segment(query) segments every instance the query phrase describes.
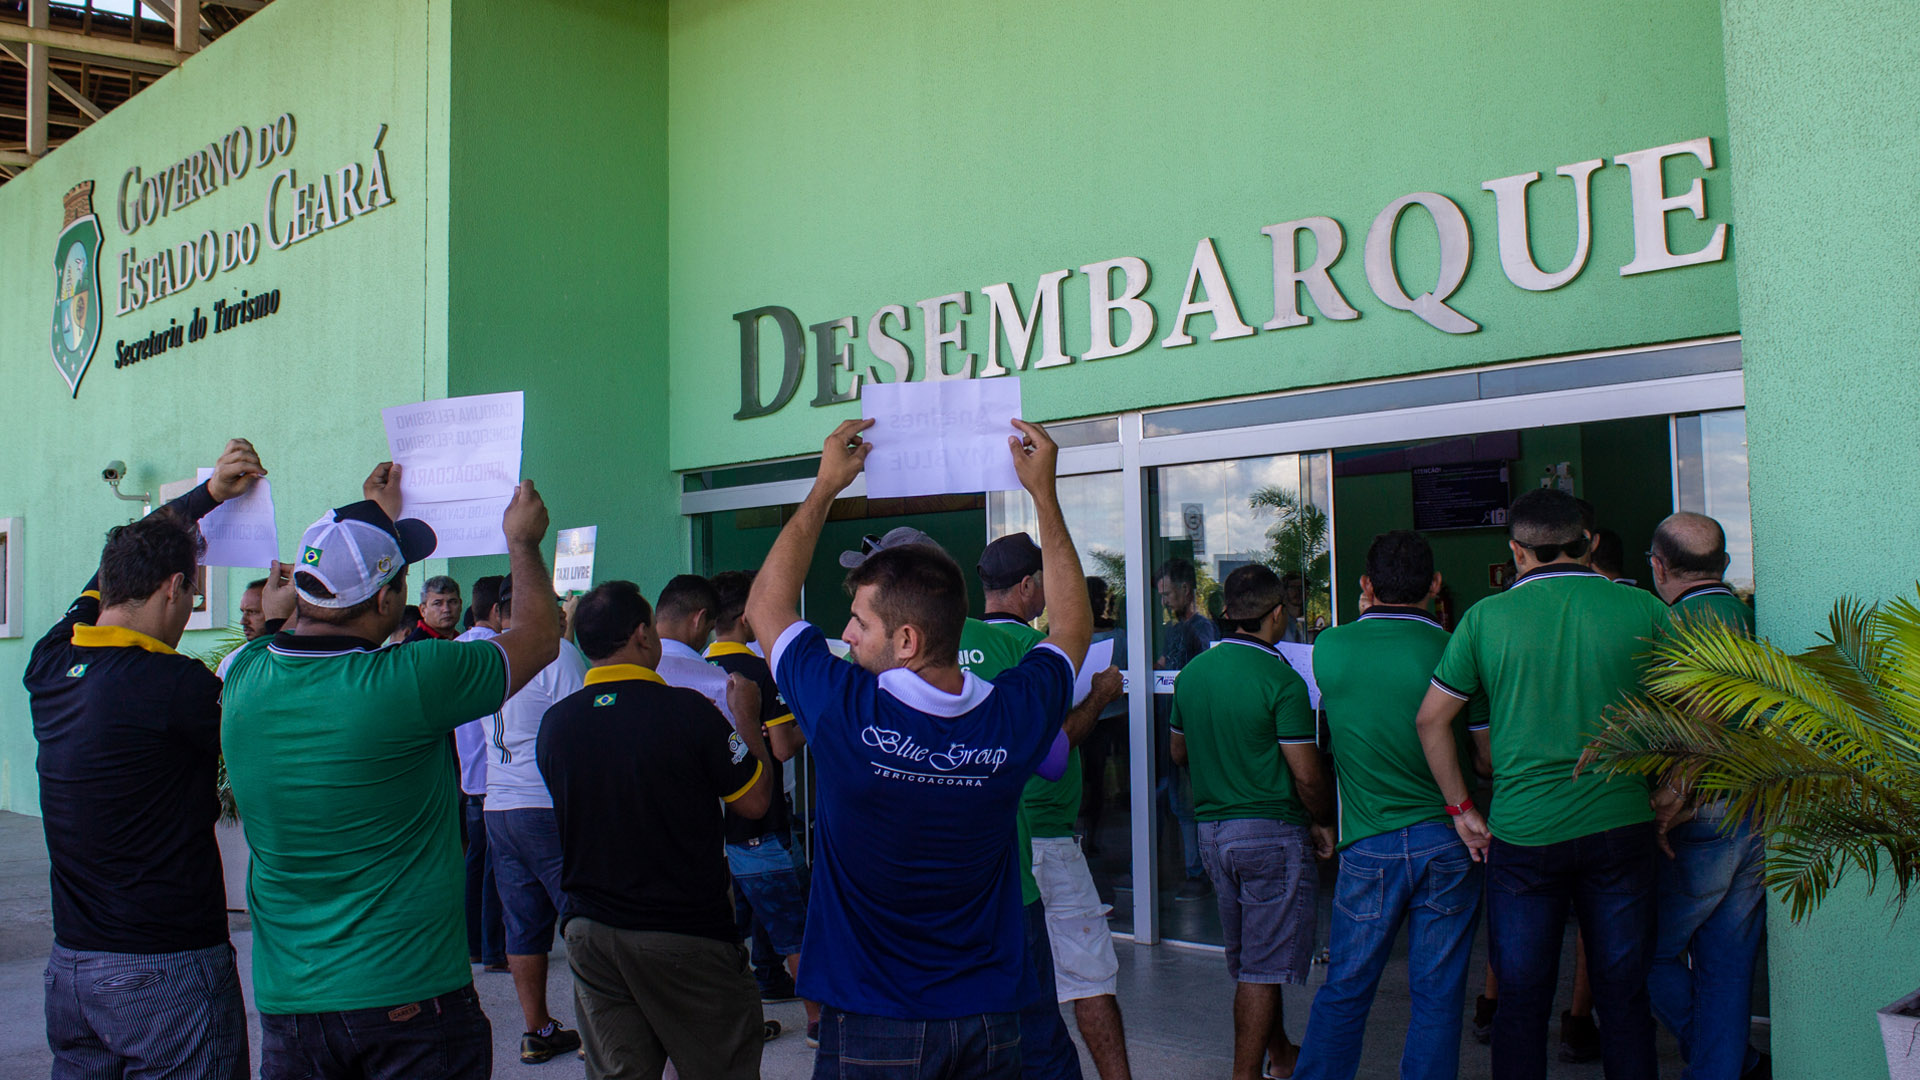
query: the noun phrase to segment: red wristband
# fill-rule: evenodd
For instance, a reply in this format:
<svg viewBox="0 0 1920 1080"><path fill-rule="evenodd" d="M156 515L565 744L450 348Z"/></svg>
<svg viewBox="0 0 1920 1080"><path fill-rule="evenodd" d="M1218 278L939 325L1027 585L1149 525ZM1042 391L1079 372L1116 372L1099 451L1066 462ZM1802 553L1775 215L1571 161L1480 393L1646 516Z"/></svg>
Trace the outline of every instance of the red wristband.
<svg viewBox="0 0 1920 1080"><path fill-rule="evenodd" d="M1474 805L1470 797L1462 800L1461 804L1453 805L1447 805L1443 808L1451 817L1458 817L1475 809Z"/></svg>

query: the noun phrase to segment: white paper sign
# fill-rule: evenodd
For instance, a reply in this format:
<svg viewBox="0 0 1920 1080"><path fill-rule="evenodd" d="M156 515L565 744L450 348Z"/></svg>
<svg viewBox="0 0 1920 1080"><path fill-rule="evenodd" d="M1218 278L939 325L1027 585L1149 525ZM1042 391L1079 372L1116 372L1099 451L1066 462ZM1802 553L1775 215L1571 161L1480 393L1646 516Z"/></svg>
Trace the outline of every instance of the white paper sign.
<svg viewBox="0 0 1920 1080"><path fill-rule="evenodd" d="M506 544L500 518L520 478L524 408L522 391L419 402L381 410L393 461L401 467L402 516L421 519L433 527L439 540L434 557L505 554Z"/></svg>
<svg viewBox="0 0 1920 1080"><path fill-rule="evenodd" d="M1309 644L1286 642L1279 642L1274 646L1308 685L1310 706L1317 711L1320 707L1320 693L1313 673L1312 656L1313 647Z"/></svg>
<svg viewBox="0 0 1920 1080"><path fill-rule="evenodd" d="M1091 643L1085 658L1076 676L1073 701L1076 706L1081 703L1090 695L1094 675L1112 665L1115 643L1113 639L1109 638Z"/></svg>
<svg viewBox="0 0 1920 1080"><path fill-rule="evenodd" d="M221 504L201 519L199 528L207 543L203 565L215 567L266 568L279 557L277 534L270 482L263 477L255 480L244 495ZM203 483L213 475L213 468L199 468L196 482Z"/></svg>
<svg viewBox="0 0 1920 1080"><path fill-rule="evenodd" d="M564 595L570 591L584 592L592 587L592 581L597 525L558 531L553 577L553 587L557 595Z"/></svg>
<svg viewBox="0 0 1920 1080"><path fill-rule="evenodd" d="M880 383L867 386L862 393L863 418L878 421L864 436L874 446L866 462L867 496L877 498L1015 490L1020 487L1006 439L1017 432L1008 421L1021 415L1019 379L1005 377L931 382Z"/></svg>

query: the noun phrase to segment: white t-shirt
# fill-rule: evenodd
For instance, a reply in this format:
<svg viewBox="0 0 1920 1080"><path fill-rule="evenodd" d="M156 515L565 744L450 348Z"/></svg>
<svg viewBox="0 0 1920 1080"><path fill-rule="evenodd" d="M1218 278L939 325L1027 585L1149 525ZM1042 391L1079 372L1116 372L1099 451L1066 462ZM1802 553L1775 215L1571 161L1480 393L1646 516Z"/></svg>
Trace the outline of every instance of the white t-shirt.
<svg viewBox="0 0 1920 1080"><path fill-rule="evenodd" d="M700 653L678 641L662 637L662 657L655 672L670 686L696 690L713 702L731 723L732 715L726 700L727 674L725 670L704 659Z"/></svg>
<svg viewBox="0 0 1920 1080"><path fill-rule="evenodd" d="M499 712L487 720L486 811L552 807L553 803L536 760L536 743L545 713L553 704L583 688L587 662L574 644L562 639L558 657L508 700Z"/></svg>
<svg viewBox="0 0 1920 1080"><path fill-rule="evenodd" d="M468 795L485 795L487 791L487 729L493 718L480 718L461 725L454 732L460 769L461 792ZM484 626L476 625L459 635L456 640L462 642L490 639L497 636L497 632Z"/></svg>

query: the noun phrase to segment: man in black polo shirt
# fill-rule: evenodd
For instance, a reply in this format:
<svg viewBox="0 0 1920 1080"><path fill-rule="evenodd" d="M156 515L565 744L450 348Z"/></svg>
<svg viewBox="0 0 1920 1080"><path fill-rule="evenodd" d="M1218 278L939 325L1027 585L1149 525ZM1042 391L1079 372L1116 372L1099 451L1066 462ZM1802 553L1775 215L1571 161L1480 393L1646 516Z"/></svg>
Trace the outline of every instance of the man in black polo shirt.
<svg viewBox="0 0 1920 1080"><path fill-rule="evenodd" d="M221 683L199 660L175 652L194 604L197 561L204 547L195 523L220 503L244 493L265 470L247 440L230 440L209 480L140 521L110 529L98 572L60 622L35 646L24 680L31 697L43 823L50 859L55 940L46 974L46 1023L56 1076L146 1075L218 1080L249 1074L244 1004L228 934L222 868L213 828L219 813L214 784L219 752ZM264 597L270 628L291 613L291 589L275 565Z"/></svg>
<svg viewBox="0 0 1920 1080"><path fill-rule="evenodd" d="M734 726L698 691L669 687L654 670L662 654L650 606L631 581L599 585L582 598L573 619L576 641L592 663L583 688L548 709L535 753L552 798L562 851L563 924L589 1076L659 1076L669 1059L683 1076L735 1080L759 1077L763 1018L758 993L734 924L718 799L744 818L765 815L775 789L757 713L736 709ZM729 674L730 695L747 680Z"/></svg>

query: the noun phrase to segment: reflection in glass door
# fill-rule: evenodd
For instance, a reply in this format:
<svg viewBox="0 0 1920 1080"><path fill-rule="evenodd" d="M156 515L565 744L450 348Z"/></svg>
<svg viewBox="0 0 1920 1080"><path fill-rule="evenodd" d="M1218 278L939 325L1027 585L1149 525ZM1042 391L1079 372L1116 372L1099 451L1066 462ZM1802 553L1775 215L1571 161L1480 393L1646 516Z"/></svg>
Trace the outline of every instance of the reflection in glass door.
<svg viewBox="0 0 1920 1080"><path fill-rule="evenodd" d="M1132 838L1129 784L1131 756L1128 735L1128 701L1124 696L1110 705L1079 749L1084 783L1078 835L1102 901L1113 907L1111 925L1118 932L1131 932L1133 925L1130 865ZM1114 661L1124 672L1127 662L1124 597L1127 586L1123 473L1109 472L1059 477L1058 490L1066 523L1074 540L1093 596L1096 621L1095 640L1114 639ZM1039 539L1032 500L1024 491L989 492L987 500L988 541L1019 531Z"/></svg>
<svg viewBox="0 0 1920 1080"><path fill-rule="evenodd" d="M1180 668L1221 636L1221 582L1238 567L1258 562L1275 570L1287 587L1285 604L1292 619L1284 640L1305 643L1332 621L1332 582L1330 454L1320 452L1165 466L1149 472L1146 509L1153 581L1143 583L1154 589L1152 640L1154 652L1153 720L1159 865L1156 902L1163 938L1218 944L1222 939L1216 904L1202 868L1188 775L1171 762L1169 721L1174 680Z"/></svg>
<svg viewBox="0 0 1920 1080"><path fill-rule="evenodd" d="M1675 509L1702 513L1717 520L1725 531L1729 564L1725 578L1735 591L1751 600L1754 588L1751 511L1748 489L1748 454L1744 408L1674 416Z"/></svg>

